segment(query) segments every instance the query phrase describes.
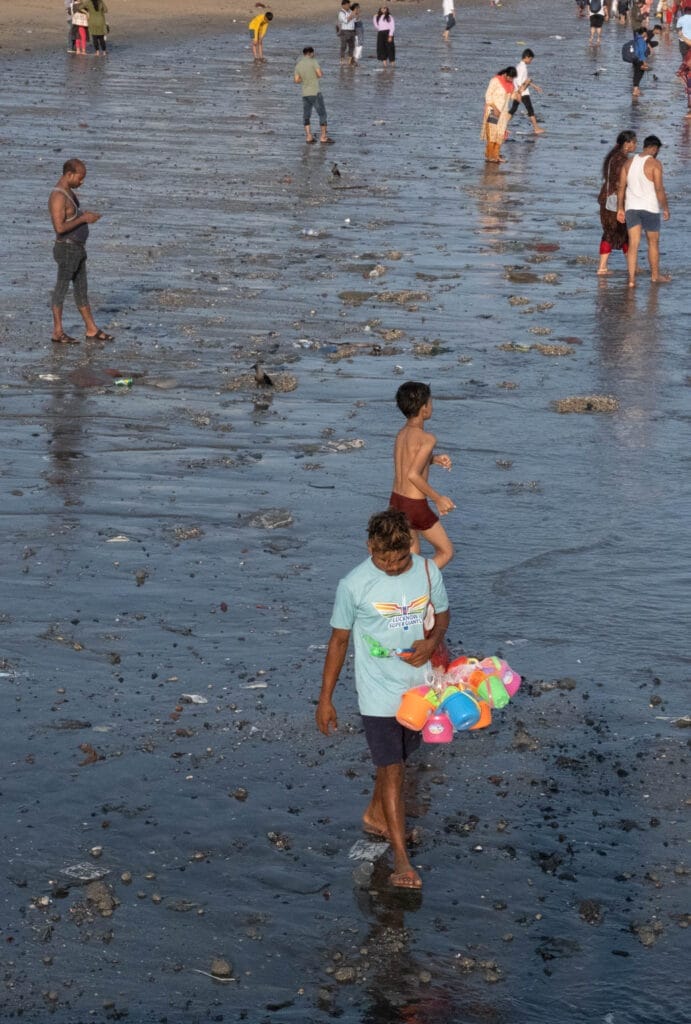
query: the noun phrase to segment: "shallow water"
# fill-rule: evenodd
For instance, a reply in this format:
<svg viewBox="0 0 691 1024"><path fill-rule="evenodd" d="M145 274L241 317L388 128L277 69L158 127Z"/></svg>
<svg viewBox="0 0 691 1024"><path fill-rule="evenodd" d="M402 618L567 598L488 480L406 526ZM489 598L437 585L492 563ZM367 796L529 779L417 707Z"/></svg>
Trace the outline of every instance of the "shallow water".
<svg viewBox="0 0 691 1024"><path fill-rule="evenodd" d="M332 27L272 34L265 68L254 70L237 36L170 48L116 48L108 62L36 54L2 62L0 112L10 175L5 192L12 271L1 286L3 347L2 715L6 719L2 804L7 870L2 877L3 1019L104 1020L230 1021L465 1022L682 1022L686 1012L679 986L688 962L684 813L685 732L671 723L687 712L686 534L689 400L684 288L626 290L622 257L614 253L610 280L596 279L598 165L618 130L661 134L672 220L662 230L663 266L674 270L683 247L684 187L689 148L673 45L660 45L652 85L633 112L619 51L625 30L607 26L601 54L591 53L573 9L530 4L466 13L467 31L442 48L437 15L402 6L396 71L337 69ZM363 525L389 494L395 388L406 378L432 380L436 401L433 428L456 465L445 484L460 508L447 522L458 553L447 572L454 650L502 651L528 680L490 730L423 753L411 781L425 891L420 899L388 891L383 860L363 889L348 858L371 777L347 673L337 692L342 731L328 742L314 731L312 717L335 582L364 554ZM89 164L83 204L104 212L89 241L91 294L101 324L118 336L114 347L50 350L47 300L54 275L44 202L63 160L76 153ZM477 122L487 77L518 55L524 40L536 50L537 109L550 132L534 142L519 114L501 170L483 165ZM322 55L333 147L303 147L292 60L307 41ZM83 911L84 889L65 887L60 871L97 847L119 905L108 919ZM606 415L557 415L552 400L582 394L614 395L620 411ZM277 382L295 376L296 390L269 394L239 380L258 358ZM293 525L269 531L250 525L254 512L288 509ZM216 955L232 961L236 981L223 985L204 975ZM135 376L131 390L110 385L106 368ZM550 356L525 346L569 343L568 355ZM401 305L378 296L406 290L426 293ZM363 353L336 360L342 344L362 344ZM205 706L179 702L185 692L206 696ZM591 924L581 916L585 899L598 906ZM354 968L351 983L333 979L341 966ZM569 677L575 689L539 686Z"/></svg>

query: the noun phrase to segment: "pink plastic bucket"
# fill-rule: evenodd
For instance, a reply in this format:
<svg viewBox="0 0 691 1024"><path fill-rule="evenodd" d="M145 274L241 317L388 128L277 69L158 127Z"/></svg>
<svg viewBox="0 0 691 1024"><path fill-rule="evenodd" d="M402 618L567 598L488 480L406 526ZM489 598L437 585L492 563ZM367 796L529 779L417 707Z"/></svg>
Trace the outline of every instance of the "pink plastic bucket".
<svg viewBox="0 0 691 1024"><path fill-rule="evenodd" d="M453 726L448 716L442 712L436 712L430 716L425 724L422 735L423 740L429 743L447 743L452 741L453 737Z"/></svg>

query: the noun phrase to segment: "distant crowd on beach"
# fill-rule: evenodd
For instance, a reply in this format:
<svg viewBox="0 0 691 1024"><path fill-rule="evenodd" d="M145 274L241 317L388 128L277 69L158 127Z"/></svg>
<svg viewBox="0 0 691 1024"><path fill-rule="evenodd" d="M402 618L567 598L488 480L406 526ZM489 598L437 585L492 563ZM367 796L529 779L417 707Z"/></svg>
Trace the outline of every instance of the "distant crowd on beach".
<svg viewBox="0 0 691 1024"><path fill-rule="evenodd" d="M627 130L620 132L602 166L602 187L598 196L602 234L597 275L610 275L609 260L612 251L622 251L626 258L629 288L636 285L637 256L644 234L646 239L652 283L664 284L672 279L659 268L659 236L661 221L670 217L659 154L663 144L656 134L645 136L641 153L636 153L637 133ZM50 210L55 233L54 256L58 265L58 277L52 298L54 344L77 343L62 327L62 306L71 283L88 340L109 341L113 339L95 324L88 304L85 245L89 226L101 216L93 211L81 211L76 191L86 176L86 165L76 158L65 163L62 176L51 193ZM633 99L641 96L640 83L659 33L676 30L682 63L677 73L687 87L687 118L691 118L691 0L659 0L658 13L664 21L648 27L652 0L610 0L575 0L578 17L590 10L590 43L598 46L604 22L616 18L620 24L632 23L633 39L623 43L622 59L633 66ZM491 79L486 89L480 136L485 143L485 161L491 164L505 164L501 149L509 134L509 123L522 106L536 136L544 135L531 99L531 88L540 95L542 88L532 79L533 48L524 48L519 63L501 68ZM313 46L307 45L293 68L293 82L301 87L303 124L306 145L333 145L321 84L324 76ZM69 20L68 50L84 56L89 36L96 54L105 56L108 29L106 0L64 0ZM364 25L359 2L340 0L336 25L341 66L357 68L364 50ZM395 21L386 5L379 7L371 22L376 31L376 56L383 70L396 67ZM248 23L253 61L264 64L264 40L274 20L273 12L265 8ZM442 0L441 40L448 44L456 24L454 0ZM311 121L316 114L320 130L318 139L313 135Z"/></svg>

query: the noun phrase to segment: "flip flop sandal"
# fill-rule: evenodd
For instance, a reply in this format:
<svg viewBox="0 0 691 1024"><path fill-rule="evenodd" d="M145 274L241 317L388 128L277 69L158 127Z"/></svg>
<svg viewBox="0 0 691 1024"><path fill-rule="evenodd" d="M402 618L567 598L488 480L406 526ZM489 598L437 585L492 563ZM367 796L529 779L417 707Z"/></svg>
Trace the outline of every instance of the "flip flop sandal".
<svg viewBox="0 0 691 1024"><path fill-rule="evenodd" d="M51 337L51 342L55 344L79 344L78 340L68 335L63 331L58 338Z"/></svg>
<svg viewBox="0 0 691 1024"><path fill-rule="evenodd" d="M114 340L114 337L99 329L96 334L92 335L86 335L86 341L96 341L109 342Z"/></svg>

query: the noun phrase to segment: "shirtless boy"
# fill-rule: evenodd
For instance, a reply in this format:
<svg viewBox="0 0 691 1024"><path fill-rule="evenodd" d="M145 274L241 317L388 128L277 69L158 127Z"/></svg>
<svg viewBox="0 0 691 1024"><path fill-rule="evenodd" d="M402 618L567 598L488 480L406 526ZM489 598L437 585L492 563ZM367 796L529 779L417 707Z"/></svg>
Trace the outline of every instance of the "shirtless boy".
<svg viewBox="0 0 691 1024"><path fill-rule="evenodd" d="M394 483L389 505L405 513L413 531L413 553L420 554L420 533L434 548L433 560L440 570L453 558L454 548L439 518L457 507L452 500L434 490L428 482L429 467L436 464L450 471L452 464L447 454L433 454L437 438L425 430L425 423L431 418L433 409L430 387L423 383L409 381L400 386L396 395L396 402L407 422L397 435L394 448ZM427 499L431 500L437 509L439 516L430 508Z"/></svg>

